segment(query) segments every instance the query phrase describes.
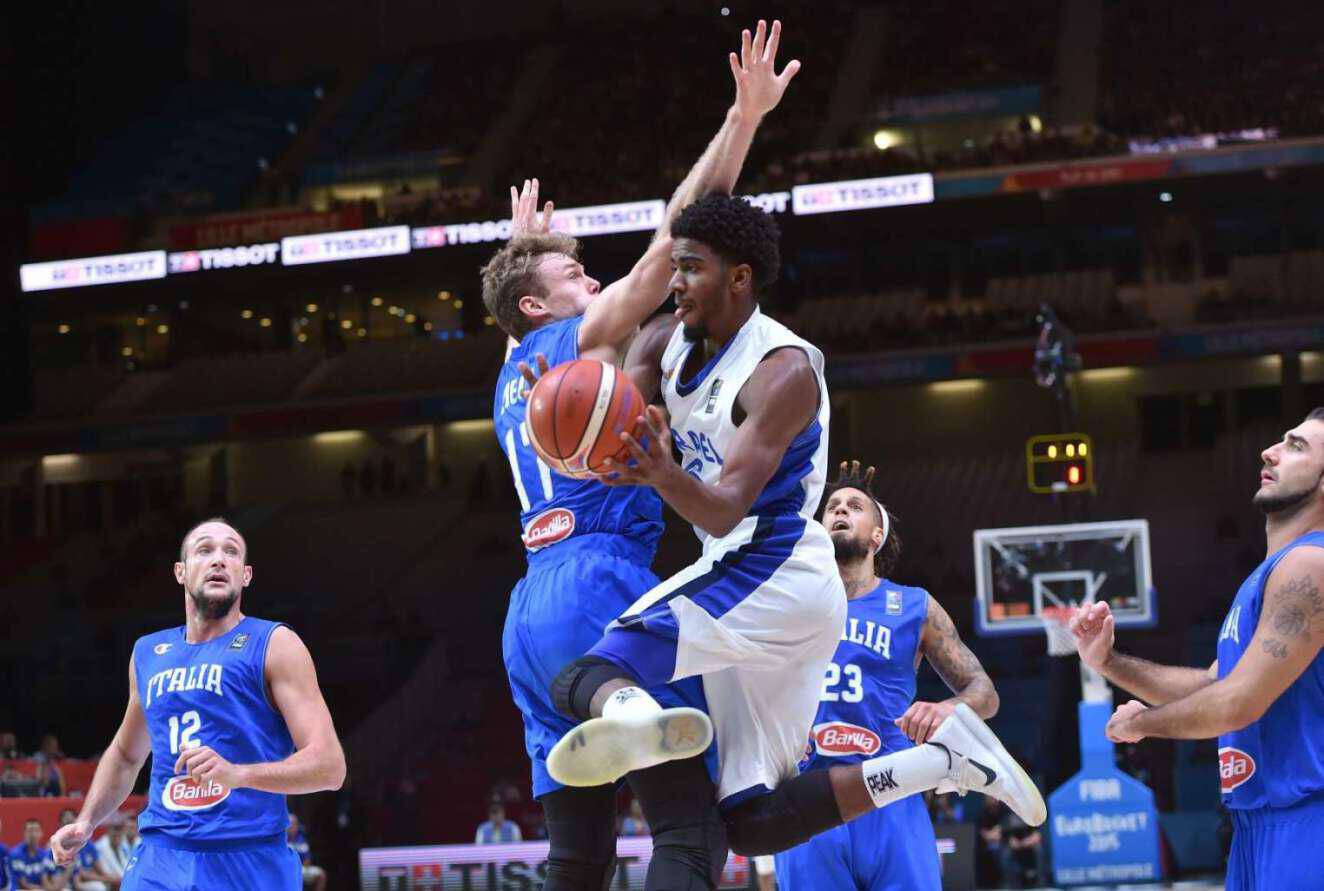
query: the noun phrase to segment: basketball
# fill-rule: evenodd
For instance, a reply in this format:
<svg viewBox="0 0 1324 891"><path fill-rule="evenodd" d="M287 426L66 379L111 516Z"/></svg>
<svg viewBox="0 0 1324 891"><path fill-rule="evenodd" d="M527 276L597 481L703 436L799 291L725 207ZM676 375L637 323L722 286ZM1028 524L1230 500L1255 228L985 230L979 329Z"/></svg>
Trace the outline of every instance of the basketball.
<svg viewBox="0 0 1324 891"><path fill-rule="evenodd" d="M527 423L531 444L545 463L556 472L575 478L587 478L604 470L604 462L608 457L624 461L630 450L621 440L621 432L629 432L638 439L638 419L645 409L644 399L629 377L614 365L602 361L579 359L557 365L540 378L528 396Z"/></svg>

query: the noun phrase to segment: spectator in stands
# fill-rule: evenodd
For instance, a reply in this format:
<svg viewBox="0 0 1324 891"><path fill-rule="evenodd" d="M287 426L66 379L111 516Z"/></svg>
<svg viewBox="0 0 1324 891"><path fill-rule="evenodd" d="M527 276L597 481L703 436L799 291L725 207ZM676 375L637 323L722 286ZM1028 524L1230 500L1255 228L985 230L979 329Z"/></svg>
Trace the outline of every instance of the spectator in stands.
<svg viewBox="0 0 1324 891"><path fill-rule="evenodd" d="M359 482L362 493L366 496L371 496L375 493L377 478L376 471L371 460L365 459L362 465L359 478Z"/></svg>
<svg viewBox="0 0 1324 891"><path fill-rule="evenodd" d="M68 878L54 883L53 891L113 891L119 887L120 880L110 874L101 862L99 853L95 845L85 845L78 853L74 861L62 870ZM59 821L60 826L64 826L75 821L77 816L73 809L65 809L60 812Z"/></svg>
<svg viewBox="0 0 1324 891"><path fill-rule="evenodd" d="M522 832L516 823L506 820L506 814L504 806L499 802L494 801L489 805L488 814L488 819L478 826L475 836L475 844L502 844L522 841Z"/></svg>
<svg viewBox="0 0 1324 891"><path fill-rule="evenodd" d="M12 891L14 885L14 881L9 856L9 849L2 843L0 843L0 891Z"/></svg>
<svg viewBox="0 0 1324 891"><path fill-rule="evenodd" d="M23 843L9 851L11 871L14 877L16 889L38 889L44 891L48 888L47 879L54 871L54 863L48 849L41 846L44 832L39 819L31 818L25 822Z"/></svg>
<svg viewBox="0 0 1324 891"><path fill-rule="evenodd" d="M636 799L631 799L627 814L622 820L619 835L624 836L645 836L651 833L642 813L640 802Z"/></svg>
<svg viewBox="0 0 1324 891"><path fill-rule="evenodd" d="M353 500L356 494L357 478L357 473L352 462L347 461L341 471L340 476L343 492L346 500Z"/></svg>
<svg viewBox="0 0 1324 891"><path fill-rule="evenodd" d="M56 735L52 733L43 734L38 751L32 757L40 763L61 760L65 758Z"/></svg>
<svg viewBox="0 0 1324 891"><path fill-rule="evenodd" d="M63 774L57 765L52 761L44 761L37 764L36 775L36 789L35 794L42 797L62 797L68 794Z"/></svg>
<svg viewBox="0 0 1324 891"><path fill-rule="evenodd" d="M1010 871L1015 878L1019 887L1036 887L1039 883L1039 857L1042 844L1042 836L1038 829L1027 825L1009 810L1004 813L1001 825L1002 835L1006 845Z"/></svg>
<svg viewBox="0 0 1324 891"><path fill-rule="evenodd" d="M976 855L976 885L989 888L1001 887L1003 872L1002 864L1004 847L1002 820L1007 811L1004 805L996 799L987 798L979 822Z"/></svg>
<svg viewBox="0 0 1324 891"><path fill-rule="evenodd" d="M301 828L299 820L295 814L290 813L287 831L287 844L299 856L302 867L304 888L314 891L325 891L327 879L324 869L312 863L310 846Z"/></svg>
<svg viewBox="0 0 1324 891"><path fill-rule="evenodd" d="M131 818L130 815L121 812L112 816L106 823L107 831L94 843L102 870L109 878L117 883L123 878L125 868L131 856L132 848L127 841L127 824Z"/></svg>
<svg viewBox="0 0 1324 891"><path fill-rule="evenodd" d="M16 736L12 731L0 732L0 760L15 760L23 758L22 753L18 750Z"/></svg>

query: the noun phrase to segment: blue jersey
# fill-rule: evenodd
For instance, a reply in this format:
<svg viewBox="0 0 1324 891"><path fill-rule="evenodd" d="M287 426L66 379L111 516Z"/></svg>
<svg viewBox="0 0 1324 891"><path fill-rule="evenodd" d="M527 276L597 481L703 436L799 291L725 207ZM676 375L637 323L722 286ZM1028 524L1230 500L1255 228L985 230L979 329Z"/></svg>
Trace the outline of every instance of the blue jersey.
<svg viewBox="0 0 1324 891"><path fill-rule="evenodd" d="M188 644L183 626L146 635L136 642L133 651L138 696L147 721L153 753L148 804L138 821L145 840L159 834L179 842L202 845L279 837L282 843L289 817L284 795L249 789L230 789L213 782L198 783L173 771L178 755L184 749L206 744L234 765L281 761L294 752L294 745L283 718L268 698L264 672L268 642L278 623L245 616L231 631L213 640L196 644Z"/></svg>
<svg viewBox="0 0 1324 891"><path fill-rule="evenodd" d="M914 699L916 687L916 659L930 596L924 589L905 586L883 579L874 590L849 602L844 634L828 670L813 730L812 749L804 769L821 768L840 763L851 763L914 746L893 722L904 713Z"/></svg>
<svg viewBox="0 0 1324 891"><path fill-rule="evenodd" d="M43 848L31 849L24 843L9 850L9 861L14 887L19 889L24 881L38 888L42 887L46 877L55 871L55 865L49 849Z"/></svg>
<svg viewBox="0 0 1324 891"><path fill-rule="evenodd" d="M521 505L521 527L526 548L532 552L574 536L592 533L612 533L632 538L653 549L663 529L661 500L654 490L647 487L607 487L596 481L577 479L554 473L540 460L530 444L525 419L526 410L525 383L516 365L522 361L535 366L537 353L545 354L550 367L579 358L578 335L582 317L558 321L530 332L510 354L498 375L493 411L495 434L511 465L513 480Z"/></svg>
<svg viewBox="0 0 1324 891"><path fill-rule="evenodd" d="M1324 653L1320 653L1259 719L1242 729L1219 736L1220 776L1224 804L1232 809L1286 808L1316 793L1324 792L1324 667ZM1243 582L1221 629L1217 649L1219 679L1224 678L1233 670L1255 632L1261 614L1265 585L1275 567L1288 552L1299 546L1324 547L1324 532L1311 532L1298 538L1270 556Z"/></svg>
<svg viewBox="0 0 1324 891"><path fill-rule="evenodd" d="M4 845L0 843L0 891L12 891L13 885L9 857L9 849Z"/></svg>

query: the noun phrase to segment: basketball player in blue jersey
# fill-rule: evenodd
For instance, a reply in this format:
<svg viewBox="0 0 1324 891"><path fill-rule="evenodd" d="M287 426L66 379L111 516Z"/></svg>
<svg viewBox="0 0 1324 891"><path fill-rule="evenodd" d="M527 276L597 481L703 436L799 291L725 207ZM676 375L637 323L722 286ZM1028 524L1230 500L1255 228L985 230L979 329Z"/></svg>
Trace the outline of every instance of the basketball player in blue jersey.
<svg viewBox="0 0 1324 891"><path fill-rule="evenodd" d="M1266 516L1267 557L1241 585L1219 633L1216 662L1206 670L1159 665L1114 651L1114 621L1106 602L1078 608L1070 623L1083 662L1151 705L1132 700L1117 709L1106 730L1113 742L1134 742L1146 737L1193 739L1218 737L1222 800L1232 815L1235 828L1226 884L1228 891L1280 891L1324 887L1324 768L1324 577L1324 408L1317 408L1278 442L1263 451L1260 485L1252 501Z"/></svg>
<svg viewBox="0 0 1324 891"><path fill-rule="evenodd" d="M610 485L649 486L694 526L703 548L699 561L640 596L587 654L564 667L552 685L558 708L583 722L559 742L547 758L550 772L567 785L599 785L640 768L684 757L683 747L667 733L666 713L645 689L699 675L718 744L719 771L715 790L706 773L692 772L685 795L694 799L716 794L733 851L744 854L773 854L885 804L948 782L961 791L973 789L1002 799L1031 826L1044 821L1045 804L1031 781L967 704L958 704L923 745L797 776L825 676L844 629L848 606L829 534L814 517L825 481L829 406L821 351L758 310L758 293L775 279L779 263L778 231L770 216L738 198L713 193L684 209L672 227L675 315L650 325L631 348L630 368L651 369L651 381L638 377L645 399L661 391L671 420L651 405L642 420L650 431L645 444L624 436L633 457L605 474Z"/></svg>
<svg viewBox="0 0 1324 891"><path fill-rule="evenodd" d="M976 657L961 640L948 613L927 591L893 582L890 577L902 549L892 518L872 491L873 466L860 473L860 462L842 463L839 478L831 484L821 520L831 537L849 602L846 629L828 670L811 738L812 752L802 769L819 769L859 762L882 752L901 751L926 742L962 702L985 720L998 709L998 693ZM831 829L776 857L777 882L782 891L809 891L813 889L941 891L941 872L931 820L921 796L910 796L844 825ZM919 659L925 658L955 694L942 702L913 702Z"/></svg>
<svg viewBox="0 0 1324 891"><path fill-rule="evenodd" d="M57 864L70 863L98 826L114 814L129 794L148 754L152 756L149 802L138 821L142 841L126 867L121 891L233 891L298 891L302 886L301 862L284 841L288 817L285 795L339 789L345 777L345 758L320 689L310 652L295 633L283 625L242 614L241 595L254 577L242 535L224 520L212 518L186 533L173 574L184 589L186 624L144 636L135 643L129 665L129 701L122 724L100 760L79 818L53 835L50 846Z"/></svg>
<svg viewBox="0 0 1324 891"><path fill-rule="evenodd" d="M564 788L547 773L546 755L575 722L556 711L549 688L557 671L595 643L609 623L658 580L649 569L662 527L661 501L652 490L641 487L609 489L595 479L581 480L552 473L531 448L525 421L528 365L544 368L577 358L618 363L639 326L667 299L671 248L670 223L679 209L711 191L731 191L762 116L774 108L800 65L792 60L780 74L774 69L781 24L759 22L754 35L744 31L740 56L729 56L737 95L721 129L670 201L665 219L645 254L625 278L601 290L579 262L575 239L549 231L551 206L539 214L536 180L512 195L513 238L483 269L483 297L490 314L515 342L499 373L493 405L495 435L508 458L521 506L520 520L529 568L512 593L503 638L504 659L515 702L524 716L526 748L533 765L533 793L544 808L550 843L545 890L600 888L611 878L615 856L615 777L586 788ZM671 767L630 777L655 840L647 888L712 888L711 850L727 852L721 824L710 799L699 808L673 808ZM695 679L672 690L654 689L654 694L669 705L702 704L701 684ZM708 749L707 739L700 739L689 754Z"/></svg>

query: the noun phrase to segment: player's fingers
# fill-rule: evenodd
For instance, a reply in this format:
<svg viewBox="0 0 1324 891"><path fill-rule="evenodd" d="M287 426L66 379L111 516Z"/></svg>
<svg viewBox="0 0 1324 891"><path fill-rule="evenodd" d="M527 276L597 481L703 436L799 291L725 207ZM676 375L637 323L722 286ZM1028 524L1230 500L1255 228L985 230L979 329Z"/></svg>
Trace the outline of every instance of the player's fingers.
<svg viewBox="0 0 1324 891"><path fill-rule="evenodd" d="M538 353L535 358L537 363L540 375L546 374L549 370L549 365L546 355L542 353Z"/></svg>
<svg viewBox="0 0 1324 891"><path fill-rule="evenodd" d="M630 433L622 431L621 438L626 445L635 459L641 465L645 462L650 460L650 456Z"/></svg>
<svg viewBox="0 0 1324 891"><path fill-rule="evenodd" d="M734 52L730 52L728 56L729 64L734 78L739 82L742 72L737 54Z"/></svg>
<svg viewBox="0 0 1324 891"><path fill-rule="evenodd" d="M512 185L510 189L511 197L511 207L512 219L518 215L519 203L519 198L518 191L515 186Z"/></svg>
<svg viewBox="0 0 1324 891"><path fill-rule="evenodd" d="M756 63L762 60L764 50L766 41L766 32L767 26L765 20L760 19L757 24L752 47L752 61Z"/></svg>
<svg viewBox="0 0 1324 891"><path fill-rule="evenodd" d="M775 61L777 51L781 34L781 24L780 20L773 20L771 31L763 56L763 60L771 64Z"/></svg>
<svg viewBox="0 0 1324 891"><path fill-rule="evenodd" d="M543 220L545 224L549 226L554 212L554 205L553 201L549 200L545 202L543 213Z"/></svg>
<svg viewBox="0 0 1324 891"><path fill-rule="evenodd" d="M527 363L522 361L517 363L517 369L525 381L532 386L536 384L537 379L532 370Z"/></svg>
<svg viewBox="0 0 1324 891"><path fill-rule="evenodd" d="M792 59L786 66L782 73L778 77L779 83L784 87L798 73L801 68L801 62L797 59Z"/></svg>
<svg viewBox="0 0 1324 891"><path fill-rule="evenodd" d="M751 32L747 29L743 29L742 34L740 59L742 70L747 71L750 63L751 41L752 43Z"/></svg>

